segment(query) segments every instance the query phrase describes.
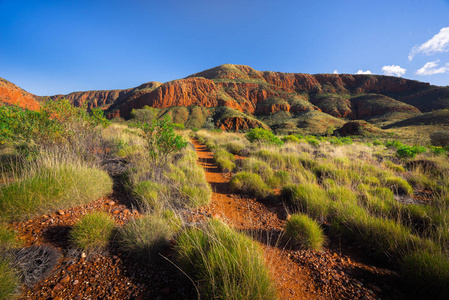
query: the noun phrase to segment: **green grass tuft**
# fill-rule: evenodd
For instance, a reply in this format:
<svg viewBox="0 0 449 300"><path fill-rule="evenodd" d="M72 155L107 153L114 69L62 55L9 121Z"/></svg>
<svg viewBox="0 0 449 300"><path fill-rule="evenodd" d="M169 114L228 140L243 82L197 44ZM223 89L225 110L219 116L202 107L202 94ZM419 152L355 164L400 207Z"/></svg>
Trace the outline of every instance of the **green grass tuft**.
<svg viewBox="0 0 449 300"><path fill-rule="evenodd" d="M71 240L76 247L88 251L102 250L106 249L113 235L115 224L114 220L105 212L93 212L82 217L73 227L70 233Z"/></svg>
<svg viewBox="0 0 449 300"><path fill-rule="evenodd" d="M89 167L79 164L71 164L67 163L54 166L45 166L35 171L21 180L15 181L9 184L0 186L0 219L7 220L22 220L31 216L51 212L57 209L63 209L90 202L111 192L112 190L112 181L106 172L93 167Z"/></svg>
<svg viewBox="0 0 449 300"><path fill-rule="evenodd" d="M240 172L232 177L230 182L230 186L232 190L248 194L248 195L252 195L258 198L263 198L269 195L269 188L258 174L247 172Z"/></svg>
<svg viewBox="0 0 449 300"><path fill-rule="evenodd" d="M264 263L262 249L248 237L233 230L216 219L212 219L208 222L203 230L196 228L189 228L182 232L177 239L176 248L182 267L198 281L200 296L205 299L276 299L275 290L267 268Z"/></svg>
<svg viewBox="0 0 449 300"><path fill-rule="evenodd" d="M0 300L9 300L13 299L17 296L18 290L21 284L20 277L18 273L13 267L9 261L4 258L0 257Z"/></svg>
<svg viewBox="0 0 449 300"><path fill-rule="evenodd" d="M161 214L148 214L136 219L131 220L121 228L118 230L118 245L121 250L132 255L135 259L147 262L155 256L161 249L167 245L169 240L171 239L175 232L175 228L178 228L177 224L179 221L174 217L172 213L165 212Z"/></svg>
<svg viewBox="0 0 449 300"><path fill-rule="evenodd" d="M312 217L318 220L322 220L326 219L329 212L329 208L330 200L327 195L326 191L319 187L318 185L310 183L300 184L299 185L289 184L284 186L281 191L281 197L291 205L295 208L302 212L306 213Z"/></svg>
<svg viewBox="0 0 449 300"><path fill-rule="evenodd" d="M311 249L317 251L321 250L325 241L325 236L322 229L316 221L303 214L293 214L290 219L286 222L285 229L286 236L291 238L294 244L304 248Z"/></svg>

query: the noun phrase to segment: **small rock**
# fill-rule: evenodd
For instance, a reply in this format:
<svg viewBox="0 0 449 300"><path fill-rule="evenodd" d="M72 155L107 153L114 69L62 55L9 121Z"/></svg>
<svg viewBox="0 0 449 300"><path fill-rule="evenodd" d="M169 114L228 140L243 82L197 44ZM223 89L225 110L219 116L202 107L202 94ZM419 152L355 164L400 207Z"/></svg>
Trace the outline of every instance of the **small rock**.
<svg viewBox="0 0 449 300"><path fill-rule="evenodd" d="M68 283L70 280L70 276L68 275L65 276L58 282L63 283Z"/></svg>
<svg viewBox="0 0 449 300"><path fill-rule="evenodd" d="M79 280L74 280L72 284L75 285L77 285L79 282Z"/></svg>
<svg viewBox="0 0 449 300"><path fill-rule="evenodd" d="M128 209L124 209L122 212L127 215L128 214L130 213L130 210Z"/></svg>
<svg viewBox="0 0 449 300"><path fill-rule="evenodd" d="M114 201L110 201L109 203L108 201L108 205L113 206L115 205L115 202Z"/></svg>
<svg viewBox="0 0 449 300"><path fill-rule="evenodd" d="M86 258L87 256L87 254L83 252L81 254L81 258Z"/></svg>
<svg viewBox="0 0 449 300"><path fill-rule="evenodd" d="M63 290L61 289L65 288L61 285L63 284L58 283L53 287L53 291Z"/></svg>
<svg viewBox="0 0 449 300"><path fill-rule="evenodd" d="M66 214L65 213L63 210L58 210L58 214L62 216Z"/></svg>

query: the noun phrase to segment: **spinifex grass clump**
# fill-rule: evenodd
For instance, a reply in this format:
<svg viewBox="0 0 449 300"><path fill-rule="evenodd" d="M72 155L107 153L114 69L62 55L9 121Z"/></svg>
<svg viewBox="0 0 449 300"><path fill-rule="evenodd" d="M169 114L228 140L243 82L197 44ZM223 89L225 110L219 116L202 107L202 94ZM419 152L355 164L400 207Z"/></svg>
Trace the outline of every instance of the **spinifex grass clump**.
<svg viewBox="0 0 449 300"><path fill-rule="evenodd" d="M112 237L115 226L114 220L105 212L93 212L85 216L76 223L70 233L71 240L76 247L87 251L102 250L107 247Z"/></svg>
<svg viewBox="0 0 449 300"><path fill-rule="evenodd" d="M50 212L54 210L67 208L82 204L87 203L107 194L112 191L112 181L106 172L79 162L62 162L56 159L30 166L22 178L5 185L0 186L0 218L6 220L23 219L30 216Z"/></svg>
<svg viewBox="0 0 449 300"><path fill-rule="evenodd" d="M316 251L321 250L325 241L325 237L322 229L316 221L303 214L294 214L286 223L285 228L285 232L287 237L291 238L293 244L302 247L314 250Z"/></svg>
<svg viewBox="0 0 449 300"><path fill-rule="evenodd" d="M225 172L229 172L233 171L235 167L235 162L234 164L235 159L234 155L230 153L224 149L218 149L214 154L214 159L221 171Z"/></svg>
<svg viewBox="0 0 449 300"><path fill-rule="evenodd" d="M208 222L203 229L195 228L189 228L182 232L177 239L176 247L181 264L186 271L198 281L200 296L205 299L276 299L275 290L267 268L264 263L262 249L248 237L233 230L218 220L214 219Z"/></svg>
<svg viewBox="0 0 449 300"><path fill-rule="evenodd" d="M423 297L435 299L448 299L449 295L449 257L443 253L431 253L424 250L419 250L407 255L403 258L402 272L410 285L416 293Z"/></svg>
<svg viewBox="0 0 449 300"><path fill-rule="evenodd" d="M310 183L296 185L294 184L289 184L284 186L281 191L281 197L296 209L318 220L325 220L329 212L329 208L330 200L325 190L316 184Z"/></svg>
<svg viewBox="0 0 449 300"><path fill-rule="evenodd" d="M118 231L117 241L120 249L125 252L131 254L134 258L143 260L147 262L155 256L163 247L167 245L169 240L179 228L179 219L171 213L165 213L159 214L148 214L136 219L131 220L121 228Z"/></svg>
<svg viewBox="0 0 449 300"><path fill-rule="evenodd" d="M17 296L18 290L21 284L20 276L18 272L12 265L10 261L0 256L0 300L8 300L13 299Z"/></svg>
<svg viewBox="0 0 449 300"><path fill-rule="evenodd" d="M263 198L269 195L269 188L258 174L251 173L247 172L240 172L232 177L230 184L231 189L240 192L245 193L249 195L252 195L258 198Z"/></svg>
<svg viewBox="0 0 449 300"><path fill-rule="evenodd" d="M19 242L16 233L10 229L5 225L0 223L0 256L2 252L3 251L8 249L19 245Z"/></svg>

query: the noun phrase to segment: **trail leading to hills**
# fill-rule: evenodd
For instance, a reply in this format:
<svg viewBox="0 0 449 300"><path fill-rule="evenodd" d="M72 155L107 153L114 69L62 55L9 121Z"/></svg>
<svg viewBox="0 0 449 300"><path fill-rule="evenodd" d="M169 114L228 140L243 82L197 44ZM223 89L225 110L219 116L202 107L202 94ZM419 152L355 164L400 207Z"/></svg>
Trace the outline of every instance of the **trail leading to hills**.
<svg viewBox="0 0 449 300"><path fill-rule="evenodd" d="M364 261L357 252L350 246L329 244L323 251L319 252L291 249L286 244L282 234L287 215L285 207L280 203L261 202L247 195L235 194L230 189L230 174L221 173L213 159L213 152L209 151L206 147L193 138L192 142L195 147L198 157L198 164L204 168L206 178L213 190L211 204L203 210L204 214L221 219L228 224L258 240L264 249L265 259L277 288L279 299L376 299L386 292L380 286L389 288L388 283L395 283L398 279L397 274L391 270L375 267ZM388 294L392 294L401 299L400 292L388 290Z"/></svg>

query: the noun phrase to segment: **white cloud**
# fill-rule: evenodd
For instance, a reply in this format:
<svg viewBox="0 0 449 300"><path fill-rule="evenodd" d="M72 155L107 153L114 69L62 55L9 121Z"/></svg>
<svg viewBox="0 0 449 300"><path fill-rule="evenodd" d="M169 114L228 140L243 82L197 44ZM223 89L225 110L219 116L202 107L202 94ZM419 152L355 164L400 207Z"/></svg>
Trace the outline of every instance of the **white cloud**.
<svg viewBox="0 0 449 300"><path fill-rule="evenodd" d="M370 70L362 71L364 70L358 70L356 74L372 74Z"/></svg>
<svg viewBox="0 0 449 300"><path fill-rule="evenodd" d="M382 71L384 72L384 75L391 76L396 76L400 77L404 75L406 73L406 69L399 67L401 66L393 65L387 65L382 67Z"/></svg>
<svg viewBox="0 0 449 300"><path fill-rule="evenodd" d="M338 70L334 70L333 74L339 74Z"/></svg>
<svg viewBox="0 0 449 300"><path fill-rule="evenodd" d="M423 45L413 47L408 57L410 62L416 54L420 53L424 53L427 55L431 55L436 53L445 52L449 51L449 26L441 29L439 33L435 35L429 40L422 44Z"/></svg>
<svg viewBox="0 0 449 300"><path fill-rule="evenodd" d="M449 72L449 63L442 67L438 68L438 66L440 62L439 60L435 60L437 61L428 62L414 74L419 75L427 76L426 75L442 74L448 72Z"/></svg>

